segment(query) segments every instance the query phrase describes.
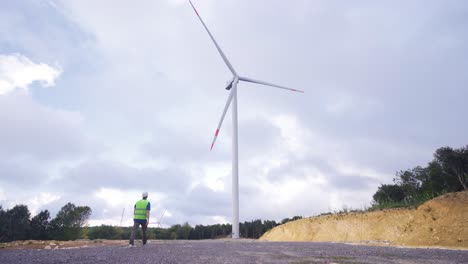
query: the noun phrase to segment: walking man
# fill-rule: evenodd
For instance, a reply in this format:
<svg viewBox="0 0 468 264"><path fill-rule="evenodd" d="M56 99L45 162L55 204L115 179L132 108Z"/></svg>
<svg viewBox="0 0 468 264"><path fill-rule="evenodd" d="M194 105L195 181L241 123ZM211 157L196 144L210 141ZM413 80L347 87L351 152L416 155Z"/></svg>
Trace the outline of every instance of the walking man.
<svg viewBox="0 0 468 264"><path fill-rule="evenodd" d="M150 214L151 206L149 201L147 200L148 194L147 192L143 192L142 195L142 199L136 202L136 203L134 207L134 223L130 238L129 245L130 243L129 247L133 247L134 245L134 239L140 225L142 226L142 233L143 237L142 239L143 245L145 245L147 241L147 227L149 223Z"/></svg>

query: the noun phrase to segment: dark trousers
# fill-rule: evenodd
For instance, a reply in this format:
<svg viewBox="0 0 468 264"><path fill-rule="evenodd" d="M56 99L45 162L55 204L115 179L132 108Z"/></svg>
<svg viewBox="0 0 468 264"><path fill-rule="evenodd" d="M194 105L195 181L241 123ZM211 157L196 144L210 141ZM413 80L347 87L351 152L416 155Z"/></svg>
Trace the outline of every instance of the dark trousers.
<svg viewBox="0 0 468 264"><path fill-rule="evenodd" d="M143 223L139 223L135 221L134 222L133 228L132 230L129 243L133 245L134 243L134 239L140 225L142 226L142 234L143 238L142 239L143 245L145 245L147 241L147 236L146 231L147 233L147 227L146 223L142 224Z"/></svg>

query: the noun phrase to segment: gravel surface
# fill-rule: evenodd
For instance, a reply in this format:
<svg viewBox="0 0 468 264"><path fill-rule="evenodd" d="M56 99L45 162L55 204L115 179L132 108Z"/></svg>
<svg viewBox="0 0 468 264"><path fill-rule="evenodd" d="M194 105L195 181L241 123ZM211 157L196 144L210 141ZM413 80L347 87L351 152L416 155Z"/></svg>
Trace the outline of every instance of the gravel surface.
<svg viewBox="0 0 468 264"><path fill-rule="evenodd" d="M47 249L7 250L0 250L0 263L4 264L9 263L65 263L69 264L76 263L191 263L197 264L222 263L320 263L421 263L429 264L437 263L468 263L468 250L429 249L350 245L339 243L293 242L262 242L254 240L206 240L204 241L151 241L145 246L138 244L133 248L128 248L120 245L52 250Z"/></svg>

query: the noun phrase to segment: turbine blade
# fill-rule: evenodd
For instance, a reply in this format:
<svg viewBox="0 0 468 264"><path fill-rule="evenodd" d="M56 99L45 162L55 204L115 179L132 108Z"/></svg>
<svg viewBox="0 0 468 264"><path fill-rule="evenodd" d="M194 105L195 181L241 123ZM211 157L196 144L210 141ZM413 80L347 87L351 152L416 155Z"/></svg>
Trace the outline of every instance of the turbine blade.
<svg viewBox="0 0 468 264"><path fill-rule="evenodd" d="M224 119L233 97L233 91L238 88L236 88L235 85L234 85L230 92L224 108L222 115L216 130L215 133L210 149L211 151L213 148L218 135Z"/></svg>
<svg viewBox="0 0 468 264"><path fill-rule="evenodd" d="M204 27L212 40L222 58L227 66L233 74L233 75L237 76L237 74L233 67L221 49L214 38L211 33L207 27L199 14L191 1L192 0L189 0L190 3L193 9Z"/></svg>
<svg viewBox="0 0 468 264"><path fill-rule="evenodd" d="M265 82L263 81L255 80L250 78L244 77L239 77L239 80L247 82L255 83L264 85L273 87L287 90L291 91L304 93L304 91L287 87L282 86Z"/></svg>

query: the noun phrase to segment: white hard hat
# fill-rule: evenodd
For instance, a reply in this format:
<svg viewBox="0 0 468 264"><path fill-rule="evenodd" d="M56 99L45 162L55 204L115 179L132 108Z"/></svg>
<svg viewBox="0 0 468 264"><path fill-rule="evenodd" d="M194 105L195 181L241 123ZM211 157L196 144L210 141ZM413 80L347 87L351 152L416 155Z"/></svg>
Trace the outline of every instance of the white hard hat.
<svg viewBox="0 0 468 264"><path fill-rule="evenodd" d="M148 192L143 192L142 195L143 199L144 198L148 197Z"/></svg>

